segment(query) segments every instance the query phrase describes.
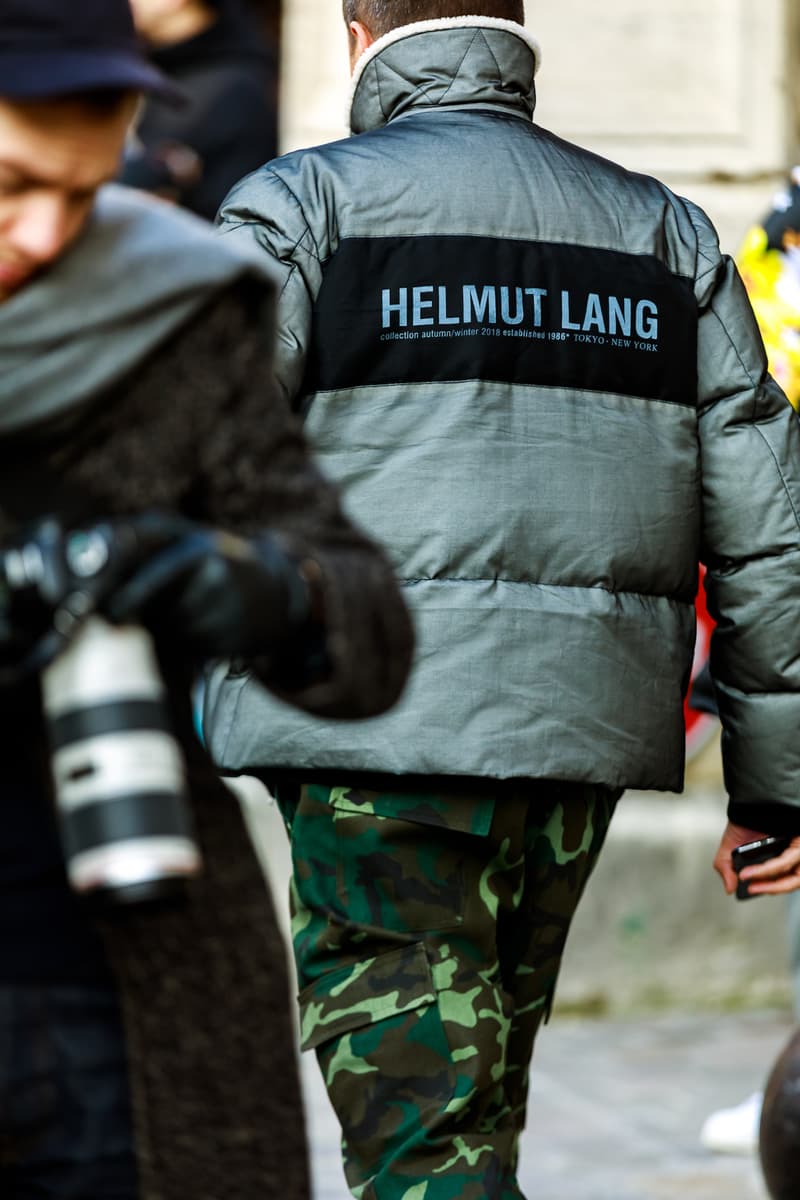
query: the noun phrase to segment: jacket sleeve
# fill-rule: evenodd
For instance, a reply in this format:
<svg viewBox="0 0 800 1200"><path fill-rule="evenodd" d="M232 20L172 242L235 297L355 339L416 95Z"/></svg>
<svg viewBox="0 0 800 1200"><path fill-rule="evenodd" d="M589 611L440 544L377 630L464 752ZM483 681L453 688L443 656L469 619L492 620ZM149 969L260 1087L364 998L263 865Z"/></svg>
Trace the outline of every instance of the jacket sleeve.
<svg viewBox="0 0 800 1200"><path fill-rule="evenodd" d="M698 381L698 422L702 477L703 555L710 609L717 622L711 650L711 669L723 727L722 750L730 819L753 830L800 834L800 424L781 390L768 373L762 341L743 284L731 259L720 254L715 232L701 212L689 206L698 237L697 301L699 306Z"/></svg>
<svg viewBox="0 0 800 1200"><path fill-rule="evenodd" d="M322 283L322 265L320 253L299 200L290 187L269 165L235 186L224 203L217 218L219 234L257 246L263 252L275 276L278 288L278 318L274 357L274 373L279 388L290 405L295 409L302 386L308 350L314 301Z"/></svg>

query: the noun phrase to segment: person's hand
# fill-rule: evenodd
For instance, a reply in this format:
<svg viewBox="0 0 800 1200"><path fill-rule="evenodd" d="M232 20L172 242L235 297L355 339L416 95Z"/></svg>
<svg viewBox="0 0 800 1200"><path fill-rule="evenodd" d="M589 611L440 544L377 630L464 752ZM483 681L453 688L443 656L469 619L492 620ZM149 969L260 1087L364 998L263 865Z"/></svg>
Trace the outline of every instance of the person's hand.
<svg viewBox="0 0 800 1200"><path fill-rule="evenodd" d="M761 864L745 867L739 876L733 869L731 856L734 849L749 842L763 839L769 835L763 832L745 828L729 822L722 837L713 865L721 877L727 894L735 893L740 878L749 885L748 889L751 896L771 894L783 894L800 889L800 836L794 839L783 853Z"/></svg>
<svg viewBox="0 0 800 1200"><path fill-rule="evenodd" d="M252 540L197 525L152 514L127 522L126 529L135 531L139 545L139 561L104 600L103 611L113 622L140 621L163 637L186 646L200 657L269 656L285 647L304 626L309 616L309 596L305 580L274 538L267 536ZM152 547L151 554L142 555L142 546Z"/></svg>
<svg viewBox="0 0 800 1200"><path fill-rule="evenodd" d="M181 142L164 140L160 142L153 152L154 158L165 166L174 185L179 189L185 189L193 186L200 182L204 172L204 165L201 157L194 149Z"/></svg>

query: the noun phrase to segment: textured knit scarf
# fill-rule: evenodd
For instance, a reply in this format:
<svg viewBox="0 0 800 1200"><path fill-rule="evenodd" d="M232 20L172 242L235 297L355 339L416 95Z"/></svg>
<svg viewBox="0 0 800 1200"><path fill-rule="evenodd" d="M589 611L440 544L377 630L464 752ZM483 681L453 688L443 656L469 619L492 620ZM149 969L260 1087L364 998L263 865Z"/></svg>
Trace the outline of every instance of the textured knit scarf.
<svg viewBox="0 0 800 1200"><path fill-rule="evenodd" d="M0 305L0 436L27 432L71 415L115 382L123 378L210 299L246 273L268 277L255 252L252 257L231 242L215 236L210 226L178 209L134 191L113 184L101 190L90 221L81 236L57 262Z"/></svg>

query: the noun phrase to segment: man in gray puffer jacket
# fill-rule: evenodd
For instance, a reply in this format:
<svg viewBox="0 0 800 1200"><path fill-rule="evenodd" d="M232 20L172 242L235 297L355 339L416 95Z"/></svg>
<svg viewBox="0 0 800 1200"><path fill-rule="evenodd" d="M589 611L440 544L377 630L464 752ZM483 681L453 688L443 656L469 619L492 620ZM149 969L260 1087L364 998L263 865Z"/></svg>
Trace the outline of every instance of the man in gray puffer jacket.
<svg viewBox="0 0 800 1200"><path fill-rule="evenodd" d="M699 561L706 564L710 603L718 621L712 668L722 719L730 820L716 862L728 892L736 885L730 850L760 833L786 833L795 839L780 859L756 870L755 892L800 887L800 649L800 431L792 409L767 373L761 342L738 275L703 213L662 185L572 146L532 123L539 48L523 28L520 0L346 0L354 70L350 139L280 158L238 185L222 208L222 234L261 246L281 278L278 381L305 422L326 469L345 485L350 510L388 547L416 616L417 663L406 698L390 715L360 726L322 722L270 702L247 675L218 676L209 692L208 728L217 761L230 770L280 770L301 787L279 790L293 842L295 930L304 1046L316 1048L344 1133L347 1181L363 1199L463 1200L519 1197L515 1166L533 1039L549 1008L569 923L623 787L680 790L683 779L683 700L691 665Z"/></svg>

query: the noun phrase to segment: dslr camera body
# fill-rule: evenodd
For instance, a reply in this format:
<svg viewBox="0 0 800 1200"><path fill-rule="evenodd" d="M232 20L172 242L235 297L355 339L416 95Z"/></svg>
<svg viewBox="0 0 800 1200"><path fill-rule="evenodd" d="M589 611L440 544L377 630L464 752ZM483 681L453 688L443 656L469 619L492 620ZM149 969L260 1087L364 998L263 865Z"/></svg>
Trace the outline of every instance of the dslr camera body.
<svg viewBox="0 0 800 1200"><path fill-rule="evenodd" d="M102 523L76 531L65 530L57 520L50 517L32 528L24 540L0 553L0 597L7 647L0 673L0 686L8 688L32 675L40 675L43 711L50 752L56 816L71 888L89 899L117 905L159 902L181 897L189 880L202 870L201 856L192 830L183 754L171 728L166 692L149 632L139 624L113 625L100 615L101 604L132 561L140 560L147 543L147 521L138 529L133 522Z"/></svg>

